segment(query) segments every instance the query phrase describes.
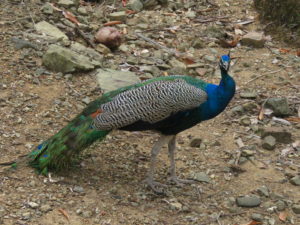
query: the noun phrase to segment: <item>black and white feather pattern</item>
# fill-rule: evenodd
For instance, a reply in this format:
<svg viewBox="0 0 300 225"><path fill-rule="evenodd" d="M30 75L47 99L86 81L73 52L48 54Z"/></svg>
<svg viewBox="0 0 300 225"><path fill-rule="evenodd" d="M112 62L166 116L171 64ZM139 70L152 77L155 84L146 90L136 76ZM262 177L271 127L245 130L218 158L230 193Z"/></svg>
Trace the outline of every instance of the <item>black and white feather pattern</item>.
<svg viewBox="0 0 300 225"><path fill-rule="evenodd" d="M94 120L94 128L101 130L108 130L120 128L131 124L140 120L151 123L155 123L166 118L172 114L177 112L195 108L207 100L207 93L201 89L189 84L184 79L177 79L172 81L156 81L134 89L126 91L115 96L110 102L103 104L100 108L102 112Z"/></svg>

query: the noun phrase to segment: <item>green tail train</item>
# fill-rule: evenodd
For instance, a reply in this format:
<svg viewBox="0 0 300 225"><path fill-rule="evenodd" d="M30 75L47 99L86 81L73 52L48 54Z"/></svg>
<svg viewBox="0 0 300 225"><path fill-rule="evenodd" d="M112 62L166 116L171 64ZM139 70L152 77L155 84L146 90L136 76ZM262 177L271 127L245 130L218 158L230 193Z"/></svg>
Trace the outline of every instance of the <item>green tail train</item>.
<svg viewBox="0 0 300 225"><path fill-rule="evenodd" d="M102 131L96 130L91 127L93 119L91 116L94 112L96 112L100 105L105 102L105 98L100 98L89 104L88 107L84 109L82 113L77 116L67 125L54 135L47 140L42 143L38 146L28 155L29 159L29 164L33 167L37 169L41 173L46 174L50 168L51 169L58 170L69 165L71 160L73 156L79 153L87 147L97 140L101 140L111 131Z"/></svg>

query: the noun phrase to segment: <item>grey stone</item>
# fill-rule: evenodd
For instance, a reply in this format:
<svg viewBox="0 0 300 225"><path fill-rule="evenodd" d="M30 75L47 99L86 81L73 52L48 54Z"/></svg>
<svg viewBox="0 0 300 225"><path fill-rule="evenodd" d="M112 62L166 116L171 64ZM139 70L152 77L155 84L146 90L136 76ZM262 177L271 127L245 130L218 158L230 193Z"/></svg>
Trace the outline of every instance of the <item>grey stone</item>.
<svg viewBox="0 0 300 225"><path fill-rule="evenodd" d="M182 208L182 204L178 202L170 202L170 209L173 210L181 210Z"/></svg>
<svg viewBox="0 0 300 225"><path fill-rule="evenodd" d="M191 18L192 19L196 17L196 12L194 11L188 10L190 11L187 11L185 15L187 18Z"/></svg>
<svg viewBox="0 0 300 225"><path fill-rule="evenodd" d="M256 220L254 221L262 222L263 220L263 215L257 213L253 213L252 215L251 213L251 219Z"/></svg>
<svg viewBox="0 0 300 225"><path fill-rule="evenodd" d="M143 1L143 5L145 9L149 9L154 7L154 6L158 5L158 1L156 0L146 0L148 1Z"/></svg>
<svg viewBox="0 0 300 225"><path fill-rule="evenodd" d="M287 116L291 114L291 110L289 108L287 99L284 97L275 97L277 98L272 98L268 99L265 105L266 108L271 108L269 109L273 110L273 114L276 116Z"/></svg>
<svg viewBox="0 0 300 225"><path fill-rule="evenodd" d="M27 205L34 209L39 207L39 204L34 202L30 202L26 203L29 204Z"/></svg>
<svg viewBox="0 0 300 225"><path fill-rule="evenodd" d="M233 107L230 111L230 115L234 116L237 115L242 115L244 113L244 109L243 106L238 105L238 106Z"/></svg>
<svg viewBox="0 0 300 225"><path fill-rule="evenodd" d="M80 193L84 193L84 188L80 186L75 186L73 189L74 192Z"/></svg>
<svg viewBox="0 0 300 225"><path fill-rule="evenodd" d="M193 47L197 49L200 49L205 47L205 42L202 40L198 38L197 38L193 41L192 46Z"/></svg>
<svg viewBox="0 0 300 225"><path fill-rule="evenodd" d="M284 201L280 200L279 200L274 204L276 204L277 210L282 211L286 208L286 205Z"/></svg>
<svg viewBox="0 0 300 225"><path fill-rule="evenodd" d="M75 5L74 1L70 0L59 0L57 4L60 6L67 7L67 8Z"/></svg>
<svg viewBox="0 0 300 225"><path fill-rule="evenodd" d="M290 179L290 183L297 186L300 186L300 176L298 175L296 176L294 176L294 177Z"/></svg>
<svg viewBox="0 0 300 225"><path fill-rule="evenodd" d="M245 196L242 196L237 198L236 201L237 205L243 207L256 207L260 205L261 204L261 200L259 196L255 195L249 195Z"/></svg>
<svg viewBox="0 0 300 225"><path fill-rule="evenodd" d="M128 1L127 6L128 8L137 12L141 11L143 8L143 3L139 0L129 0L129 3Z"/></svg>
<svg viewBox="0 0 300 225"><path fill-rule="evenodd" d="M257 94L255 90L245 89L247 90L243 90L240 94L241 99L242 98L251 99L255 99L257 96Z"/></svg>
<svg viewBox="0 0 300 225"><path fill-rule="evenodd" d="M56 38L56 40L63 39L69 40L68 39L68 37L61 31L56 27L45 21L38 22L40 23L35 24L35 28L38 32L43 33L52 37Z"/></svg>
<svg viewBox="0 0 300 225"><path fill-rule="evenodd" d="M283 128L279 127L268 127L264 129L263 128L261 135L262 139L263 138L267 136L273 136L275 138L277 142L285 144L288 144L292 142L292 136L291 132L290 132Z"/></svg>
<svg viewBox="0 0 300 225"><path fill-rule="evenodd" d="M89 218L94 214L90 211L83 211L81 215L85 218Z"/></svg>
<svg viewBox="0 0 300 225"><path fill-rule="evenodd" d="M169 65L170 63L171 67L176 68L183 69L181 70L186 70L186 65L182 62L178 60L174 57L169 61Z"/></svg>
<svg viewBox="0 0 300 225"><path fill-rule="evenodd" d="M294 213L299 214L300 214L300 204L294 204L293 206L292 204L292 209Z"/></svg>
<svg viewBox="0 0 300 225"><path fill-rule="evenodd" d="M260 187L257 189L258 194L265 197L269 197L270 196L269 191L269 190L265 185Z"/></svg>
<svg viewBox="0 0 300 225"><path fill-rule="evenodd" d="M214 56L209 55L205 55L204 58L206 61L211 62L216 62L216 57Z"/></svg>
<svg viewBox="0 0 300 225"><path fill-rule="evenodd" d="M45 14L51 15L52 13L53 15L54 10L52 6L48 1L47 3L46 3L41 7L41 11Z"/></svg>
<svg viewBox="0 0 300 225"><path fill-rule="evenodd" d="M85 16L89 14L88 13L85 7L79 7L77 10L78 13Z"/></svg>
<svg viewBox="0 0 300 225"><path fill-rule="evenodd" d="M242 149L242 154L241 155L245 157L249 157L254 155L255 153L255 151L248 149L244 149L243 151Z"/></svg>
<svg viewBox="0 0 300 225"><path fill-rule="evenodd" d="M195 173L192 177L193 179L200 182L204 182L209 183L210 181L210 179L206 173L202 172L199 172Z"/></svg>
<svg viewBox="0 0 300 225"><path fill-rule="evenodd" d="M98 62L98 63L93 62L93 64L98 65L100 66L103 59L103 56L99 53L93 49L91 48L86 47L83 45L77 42L73 42L70 47L71 49L72 50L89 57L90 58L91 58Z"/></svg>
<svg viewBox="0 0 300 225"><path fill-rule="evenodd" d="M111 51L107 46L106 46L100 43L98 43L96 47L97 51L102 53L102 54L106 55L112 52ZM121 50L120 48L122 45L118 48Z"/></svg>
<svg viewBox="0 0 300 225"><path fill-rule="evenodd" d="M248 126L251 124L251 121L249 116L245 115L241 117L239 121L241 125Z"/></svg>
<svg viewBox="0 0 300 225"><path fill-rule="evenodd" d="M109 69L98 69L96 75L97 81L101 89L105 92L111 91L122 87L134 84L140 82L139 78L135 75L135 73L128 71L121 71Z"/></svg>
<svg viewBox="0 0 300 225"><path fill-rule="evenodd" d="M42 212L47 212L52 210L51 206L47 204L43 205L40 207L40 209Z"/></svg>
<svg viewBox="0 0 300 225"><path fill-rule="evenodd" d="M202 139L198 138L194 138L190 143L190 147L200 147L201 143L202 143Z"/></svg>
<svg viewBox="0 0 300 225"><path fill-rule="evenodd" d="M0 217L3 217L4 216L6 211L5 207L4 207L0 205ZM0 219L0 221L1 221L1 220Z"/></svg>
<svg viewBox="0 0 300 225"><path fill-rule="evenodd" d="M262 48L264 46L266 39L265 41L264 35L263 33L255 32L249 32L249 33L243 36L241 40L242 45L244 45L253 47L258 48Z"/></svg>
<svg viewBox="0 0 300 225"><path fill-rule="evenodd" d="M113 20L125 22L127 18L127 16L126 11L120 11L118 12L114 12L110 14L109 14L108 18L109 16L110 20L111 20L115 21Z"/></svg>
<svg viewBox="0 0 300 225"><path fill-rule="evenodd" d="M86 104L89 104L91 101L89 97L87 95L86 97L82 99L82 102Z"/></svg>
<svg viewBox="0 0 300 225"><path fill-rule="evenodd" d="M271 150L275 149L276 143L276 139L272 136L266 136L265 138L264 136L262 143L262 147L267 150Z"/></svg>
<svg viewBox="0 0 300 225"><path fill-rule="evenodd" d="M43 59L43 65L47 67L49 69L57 72L68 73L76 72L81 71L87 71L91 70L95 68L95 66L91 60L87 57L79 54L67 48L62 47L57 45L50 45L50 46L46 53L44 54Z"/></svg>

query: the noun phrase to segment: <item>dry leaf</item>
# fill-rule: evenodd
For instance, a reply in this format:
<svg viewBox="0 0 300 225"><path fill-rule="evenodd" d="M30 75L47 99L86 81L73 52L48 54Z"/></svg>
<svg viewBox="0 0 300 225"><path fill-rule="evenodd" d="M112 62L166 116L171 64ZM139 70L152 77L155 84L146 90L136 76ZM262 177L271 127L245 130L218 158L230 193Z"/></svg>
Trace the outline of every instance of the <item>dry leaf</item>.
<svg viewBox="0 0 300 225"><path fill-rule="evenodd" d="M122 24L122 21L110 21L108 22L102 25L106 26L109 26L118 24Z"/></svg>
<svg viewBox="0 0 300 225"><path fill-rule="evenodd" d="M181 60L187 65L194 64L195 62L193 58L187 56L183 56L182 58L181 56Z"/></svg>
<svg viewBox="0 0 300 225"><path fill-rule="evenodd" d="M289 53L291 51L288 49L281 48L279 49L280 53Z"/></svg>
<svg viewBox="0 0 300 225"><path fill-rule="evenodd" d="M64 11L55 6L53 5L55 4L51 3L50 4L54 10L61 12Z"/></svg>
<svg viewBox="0 0 300 225"><path fill-rule="evenodd" d="M245 224L240 224L243 225L254 225L263 224L261 222L255 221L254 220L250 222Z"/></svg>
<svg viewBox="0 0 300 225"><path fill-rule="evenodd" d="M264 107L261 107L260 111L259 112L258 118L259 120L263 120L264 118L264 111L265 113Z"/></svg>
<svg viewBox="0 0 300 225"><path fill-rule="evenodd" d="M80 23L72 13L68 11L63 11L63 14L65 17L66 18L77 25L81 24Z"/></svg>
<svg viewBox="0 0 300 225"><path fill-rule="evenodd" d="M300 123L300 117L287 117L289 118L284 118L287 120L291 122Z"/></svg>
<svg viewBox="0 0 300 225"><path fill-rule="evenodd" d="M207 72L207 69L203 68L197 68L196 71L200 76L204 76Z"/></svg>
<svg viewBox="0 0 300 225"><path fill-rule="evenodd" d="M298 50L297 52L296 50L296 54L299 58L300 56L300 50Z"/></svg>
<svg viewBox="0 0 300 225"><path fill-rule="evenodd" d="M69 221L70 217L69 214L63 209L61 208L57 210Z"/></svg>
<svg viewBox="0 0 300 225"><path fill-rule="evenodd" d="M288 216L287 212L283 211L284 212L280 212L279 215L279 220L284 221L286 221L287 216Z"/></svg>
<svg viewBox="0 0 300 225"><path fill-rule="evenodd" d="M231 48L236 47L240 39L239 37L235 37L233 40L229 41L228 41L224 39L220 39L219 42L220 45L225 48Z"/></svg>

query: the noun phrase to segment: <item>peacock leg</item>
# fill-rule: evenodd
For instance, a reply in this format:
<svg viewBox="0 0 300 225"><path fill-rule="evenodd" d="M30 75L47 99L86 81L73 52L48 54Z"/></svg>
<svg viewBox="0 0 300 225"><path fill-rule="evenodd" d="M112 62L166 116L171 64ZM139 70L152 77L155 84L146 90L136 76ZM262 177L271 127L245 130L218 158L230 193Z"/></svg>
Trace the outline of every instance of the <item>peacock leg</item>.
<svg viewBox="0 0 300 225"><path fill-rule="evenodd" d="M169 171L170 175L169 180L177 185L182 186L182 184L193 183L195 182L193 180L181 179L176 176L176 170L175 157L176 141L176 137L174 134L170 140L168 144L169 157L170 161L170 169Z"/></svg>
<svg viewBox="0 0 300 225"><path fill-rule="evenodd" d="M164 144L168 143L173 136L168 136L162 135L159 139L154 145L151 151L150 167L148 171L147 177L145 181L154 192L158 193L162 193L164 192L163 189L167 187L167 185L154 181L154 174L155 170L156 158L159 153L159 152Z"/></svg>

